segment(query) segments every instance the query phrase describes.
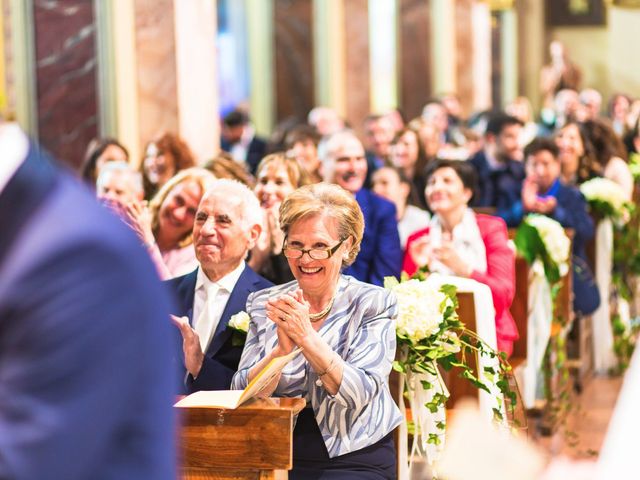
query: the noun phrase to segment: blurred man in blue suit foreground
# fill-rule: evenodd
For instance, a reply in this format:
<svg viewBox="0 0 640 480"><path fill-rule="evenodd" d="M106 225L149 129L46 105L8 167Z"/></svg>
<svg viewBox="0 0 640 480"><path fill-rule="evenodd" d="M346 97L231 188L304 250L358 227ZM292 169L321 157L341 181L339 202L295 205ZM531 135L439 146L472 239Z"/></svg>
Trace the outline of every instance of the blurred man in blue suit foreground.
<svg viewBox="0 0 640 480"><path fill-rule="evenodd" d="M0 479L174 479L176 475L172 395L175 384L171 368L169 307L151 263L131 232L116 218L92 199L90 193L56 168L14 124L0 123L0 301Z"/></svg>

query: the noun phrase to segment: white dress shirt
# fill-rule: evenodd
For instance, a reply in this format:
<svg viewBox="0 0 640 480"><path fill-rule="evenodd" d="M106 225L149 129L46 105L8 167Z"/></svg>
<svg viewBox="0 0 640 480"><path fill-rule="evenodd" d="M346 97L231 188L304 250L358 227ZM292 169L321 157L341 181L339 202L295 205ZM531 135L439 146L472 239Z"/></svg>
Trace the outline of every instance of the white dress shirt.
<svg viewBox="0 0 640 480"><path fill-rule="evenodd" d="M243 260L234 270L216 282L212 282L205 274L201 267L198 270L195 289L193 312L193 327L198 333L201 339L201 345L205 354L210 344L230 296L235 286L245 267L245 263ZM208 318L203 315L203 310L208 307ZM212 294L213 300L209 302L207 301ZM206 322L206 325L198 325L202 322Z"/></svg>
<svg viewBox="0 0 640 480"><path fill-rule="evenodd" d="M0 123L0 151L2 155L2 161L0 161L0 192L2 192L9 181L24 161L28 153L29 145L28 139L17 124L13 123Z"/></svg>

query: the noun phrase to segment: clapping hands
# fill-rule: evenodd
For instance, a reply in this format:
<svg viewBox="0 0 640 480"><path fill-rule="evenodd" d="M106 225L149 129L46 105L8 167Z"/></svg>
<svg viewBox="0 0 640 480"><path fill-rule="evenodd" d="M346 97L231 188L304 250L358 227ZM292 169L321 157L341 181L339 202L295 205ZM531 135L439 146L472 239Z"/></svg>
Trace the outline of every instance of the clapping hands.
<svg viewBox="0 0 640 480"><path fill-rule="evenodd" d="M268 300L266 306L267 318L276 324L279 344L277 348L281 350L280 354L286 354L292 351L296 346L300 346L309 335L315 333L315 331L309 319L309 304L303 297L302 290L298 289L293 292L288 292L278 297Z"/></svg>
<svg viewBox="0 0 640 480"><path fill-rule="evenodd" d="M443 232L441 244L439 246L432 243L428 236L421 237L412 243L410 247L409 252L414 262L418 267L429 266L430 271L438 271L433 266L435 262L439 262L453 272L456 276L467 277L471 276L471 269L460 257L455 249L453 241L450 233Z"/></svg>
<svg viewBox="0 0 640 480"><path fill-rule="evenodd" d="M540 198L538 195L538 185L532 180L526 178L523 184L521 197L524 210L527 212L531 212L546 215L552 213L555 209L557 205L557 202L555 198L551 196L544 198Z"/></svg>

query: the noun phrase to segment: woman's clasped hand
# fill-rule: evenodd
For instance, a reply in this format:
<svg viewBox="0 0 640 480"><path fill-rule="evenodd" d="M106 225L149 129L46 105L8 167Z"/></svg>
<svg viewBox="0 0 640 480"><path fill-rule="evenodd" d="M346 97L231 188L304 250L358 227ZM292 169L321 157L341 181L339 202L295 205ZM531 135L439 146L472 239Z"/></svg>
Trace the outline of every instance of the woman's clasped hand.
<svg viewBox="0 0 640 480"><path fill-rule="evenodd" d="M278 338L281 349L286 353L292 350L295 345L301 347L308 335L315 333L315 331L309 317L310 304L303 297L302 289L298 289L293 292L289 292L274 298L268 300L266 306L267 318L274 322L278 328Z"/></svg>

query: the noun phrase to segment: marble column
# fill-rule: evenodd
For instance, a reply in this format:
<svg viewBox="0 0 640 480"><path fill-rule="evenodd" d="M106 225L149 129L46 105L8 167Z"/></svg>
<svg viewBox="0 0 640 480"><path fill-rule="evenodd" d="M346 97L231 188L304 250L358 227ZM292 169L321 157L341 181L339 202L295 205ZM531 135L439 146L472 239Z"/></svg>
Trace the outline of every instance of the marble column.
<svg viewBox="0 0 640 480"><path fill-rule="evenodd" d="M137 88L137 100L139 112L139 139L143 145L160 133L167 131L177 133L179 129L175 33L174 0L134 0L135 30L135 45L137 60L136 66Z"/></svg>
<svg viewBox="0 0 640 480"><path fill-rule="evenodd" d="M219 148L219 124L217 120L218 104L216 66L216 46L214 41L217 29L216 2L209 0L191 0L187 2L175 0L174 4L175 22L175 35L178 118L179 124L179 133L190 146L198 162L203 163L214 156Z"/></svg>
<svg viewBox="0 0 640 480"><path fill-rule="evenodd" d="M431 25L429 2L424 0L399 0L399 20L401 27L398 33L399 37L399 106L409 120L421 115L422 109L432 95L432 87Z"/></svg>
<svg viewBox="0 0 640 480"><path fill-rule="evenodd" d="M35 68L37 103L37 126L39 139L42 145L54 154L57 158L75 168L81 165L86 147L97 134L97 96L95 26L93 3L83 0L60 0L54 1L34 0L33 5L33 16L35 36Z"/></svg>
<svg viewBox="0 0 640 480"><path fill-rule="evenodd" d="M278 122L290 117L295 117L303 123L309 111L315 105L314 92L315 83L314 74L313 27L313 2L306 0L274 0L274 8L275 74L276 118Z"/></svg>

